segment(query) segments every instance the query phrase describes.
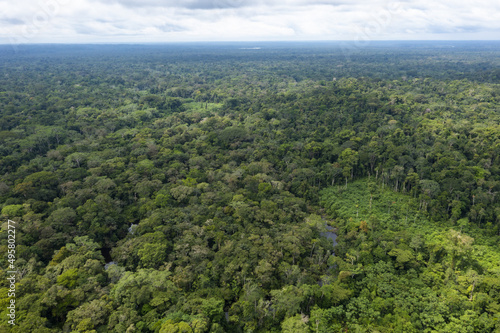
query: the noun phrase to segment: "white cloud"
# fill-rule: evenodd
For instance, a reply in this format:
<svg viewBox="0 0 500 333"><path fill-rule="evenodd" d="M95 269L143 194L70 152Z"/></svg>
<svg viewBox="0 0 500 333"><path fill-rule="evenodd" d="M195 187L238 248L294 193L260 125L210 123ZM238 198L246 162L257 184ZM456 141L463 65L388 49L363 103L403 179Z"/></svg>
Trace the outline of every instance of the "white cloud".
<svg viewBox="0 0 500 333"><path fill-rule="evenodd" d="M258 0L103 0L20 0L15 2L0 0L0 43L16 42L20 43L51 42L150 42L228 40L322 40L441 39L500 39L500 3L495 0L462 1L442 0L437 1L425 0L390 1L378 0L331 1L327 0L274 0L270 1Z"/></svg>

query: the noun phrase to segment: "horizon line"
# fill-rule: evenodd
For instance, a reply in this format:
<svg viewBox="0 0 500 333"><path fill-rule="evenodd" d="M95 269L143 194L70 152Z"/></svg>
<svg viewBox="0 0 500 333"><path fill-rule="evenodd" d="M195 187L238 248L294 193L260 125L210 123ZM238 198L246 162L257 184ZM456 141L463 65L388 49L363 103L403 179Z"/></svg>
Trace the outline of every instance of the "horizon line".
<svg viewBox="0 0 500 333"><path fill-rule="evenodd" d="M169 44L196 44L205 43L209 44L222 43L343 43L359 43L359 40L253 40L255 41L247 40L234 40L220 41L216 40L204 41L169 41L147 42L129 41L131 42L120 41L114 42L110 41L102 42L97 41L93 42L50 42L16 43L4 43L0 42L0 46L9 46L14 44L19 46L24 45L146 45ZM382 42L500 42L500 39L467 39L462 40L450 39L393 39L389 40L378 40L362 41L363 43Z"/></svg>

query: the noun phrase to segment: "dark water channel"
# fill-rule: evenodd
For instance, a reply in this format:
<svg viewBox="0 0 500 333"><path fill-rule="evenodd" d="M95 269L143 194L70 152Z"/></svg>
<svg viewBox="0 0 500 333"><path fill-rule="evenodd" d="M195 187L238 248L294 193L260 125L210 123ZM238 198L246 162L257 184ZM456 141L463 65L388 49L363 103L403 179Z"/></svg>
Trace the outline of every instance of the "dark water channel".
<svg viewBox="0 0 500 333"><path fill-rule="evenodd" d="M320 234L323 236L332 241L333 245L334 246L338 245L337 244L336 240L337 236L335 232L335 228L334 228L330 226L325 222L325 226L327 230L326 232Z"/></svg>
<svg viewBox="0 0 500 333"><path fill-rule="evenodd" d="M336 242L337 235L335 232L335 228L334 228L330 226L325 222L326 232L321 233L321 235L326 237L326 238L332 242L333 246L336 246L337 244L337 240ZM321 286L325 283L321 280L317 283ZM336 266L329 266L329 269L332 269ZM335 255L334 251L332 251L331 255Z"/></svg>

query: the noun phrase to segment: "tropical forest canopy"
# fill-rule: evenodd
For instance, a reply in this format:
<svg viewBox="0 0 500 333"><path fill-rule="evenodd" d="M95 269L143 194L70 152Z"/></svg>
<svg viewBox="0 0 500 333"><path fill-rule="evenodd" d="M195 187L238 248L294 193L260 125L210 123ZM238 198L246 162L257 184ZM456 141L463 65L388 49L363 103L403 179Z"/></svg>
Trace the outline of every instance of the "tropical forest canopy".
<svg viewBox="0 0 500 333"><path fill-rule="evenodd" d="M218 332L500 332L500 42L374 42L362 44L340 43L227 43L144 45L0 45L0 281L0 327L7 332L145 332ZM8 219L16 222L16 326L9 324L9 292ZM332 227L337 234L336 247L332 241Z"/></svg>

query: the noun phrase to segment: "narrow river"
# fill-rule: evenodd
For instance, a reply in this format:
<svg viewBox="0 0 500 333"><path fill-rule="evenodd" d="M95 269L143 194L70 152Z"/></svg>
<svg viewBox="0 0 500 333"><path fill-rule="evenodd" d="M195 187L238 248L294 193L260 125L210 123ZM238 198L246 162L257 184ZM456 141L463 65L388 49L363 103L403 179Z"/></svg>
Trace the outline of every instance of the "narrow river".
<svg viewBox="0 0 500 333"><path fill-rule="evenodd" d="M337 244L336 240L337 236L335 232L335 228L334 228L330 226L325 222L325 226L327 230L326 232L322 233L320 233L328 239L332 241L333 245L334 246L338 245Z"/></svg>
<svg viewBox="0 0 500 333"><path fill-rule="evenodd" d="M334 232L335 230L336 229L328 225L326 221L325 222L326 232L321 233L321 235L332 241L333 246L336 246L337 244L337 240L336 242L337 234ZM321 286L325 283L321 280L317 283ZM327 268L331 269L335 267L334 266L330 266ZM332 255L335 255L334 251L332 251Z"/></svg>

